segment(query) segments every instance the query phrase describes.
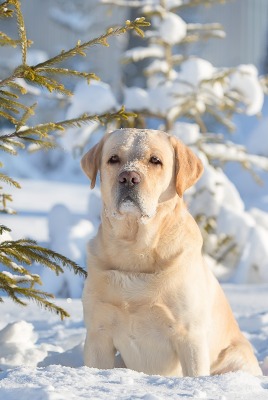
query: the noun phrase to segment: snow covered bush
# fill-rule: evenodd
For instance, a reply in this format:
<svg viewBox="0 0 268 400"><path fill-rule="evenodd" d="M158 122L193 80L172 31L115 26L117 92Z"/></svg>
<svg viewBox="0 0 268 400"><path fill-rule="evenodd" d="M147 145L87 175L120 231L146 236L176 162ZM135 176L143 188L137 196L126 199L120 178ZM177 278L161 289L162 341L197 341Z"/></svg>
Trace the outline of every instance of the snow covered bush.
<svg viewBox="0 0 268 400"><path fill-rule="evenodd" d="M227 136L224 128L235 129L232 119L233 114L242 113L251 116L260 113L263 105L265 88L254 65L241 65L236 68L216 68L209 61L189 54L190 43L202 39L202 35L223 38L225 34L219 24L204 25L187 23L178 15L181 7L194 2L177 1L143 1L139 10L152 20L152 29L146 32L148 43L148 52L134 48L126 52L124 56L127 61L132 62L143 59L148 61L144 69L145 87L142 92L142 103L145 109L141 109L141 93L138 88L126 88L125 106L128 110L137 111L145 124L153 123L155 127L166 130L180 138L197 152L206 167L202 178L187 196L187 201L203 232L204 240L204 251L211 266L219 277L239 282L268 282L268 250L265 239L268 234L267 227L257 221L256 216L253 212L247 212L238 191L224 172L224 165L230 161L240 162L247 170L261 169L268 170L268 158L249 154L244 147L231 142ZM158 53L150 54L150 48L158 49Z"/></svg>

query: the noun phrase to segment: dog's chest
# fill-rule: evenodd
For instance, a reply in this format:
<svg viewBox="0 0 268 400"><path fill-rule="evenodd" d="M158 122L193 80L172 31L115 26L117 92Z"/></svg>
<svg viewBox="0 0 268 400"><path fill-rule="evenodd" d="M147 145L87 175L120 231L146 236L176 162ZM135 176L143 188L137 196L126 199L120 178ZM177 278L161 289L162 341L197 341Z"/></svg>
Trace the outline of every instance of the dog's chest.
<svg viewBox="0 0 268 400"><path fill-rule="evenodd" d="M119 350L128 368L139 370L144 370L146 364L146 373L156 373L153 367L161 365L163 369L162 373L172 374L175 369L177 374L179 369L178 358L175 351L177 334L181 329L180 324L172 309L162 299L163 294L158 287L157 279L149 274L123 274L117 271L110 272L107 276L108 288L106 301L110 302L110 309L113 316L111 330L115 347Z"/></svg>
<svg viewBox="0 0 268 400"><path fill-rule="evenodd" d="M114 297L120 298L124 301L129 302L134 301L149 300L153 294L153 287L155 287L156 283L152 274L138 273L131 273L114 270L106 271L106 280L108 288L108 292Z"/></svg>

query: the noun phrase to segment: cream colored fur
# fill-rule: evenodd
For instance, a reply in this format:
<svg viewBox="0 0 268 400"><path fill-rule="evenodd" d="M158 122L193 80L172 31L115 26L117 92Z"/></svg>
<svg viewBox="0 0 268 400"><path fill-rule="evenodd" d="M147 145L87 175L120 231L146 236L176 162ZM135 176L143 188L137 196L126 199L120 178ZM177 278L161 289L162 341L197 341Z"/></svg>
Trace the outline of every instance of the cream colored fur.
<svg viewBox="0 0 268 400"><path fill-rule="evenodd" d="M203 241L198 227L186 208L182 198L183 192L198 180L203 170L200 160L179 140L160 131L129 129L121 129L107 135L82 158L82 166L94 187L97 173L100 172L103 207L102 220L97 236L88 244L88 274L83 293L84 318L87 330L84 354L86 366L106 369L122 366L149 374L185 376L194 376L224 373L230 371L242 370L261 376L261 371L250 344L241 333L220 285L212 273L204 263L201 251ZM125 188L119 177L126 171L134 171L140 178L129 198L124 200Z"/></svg>

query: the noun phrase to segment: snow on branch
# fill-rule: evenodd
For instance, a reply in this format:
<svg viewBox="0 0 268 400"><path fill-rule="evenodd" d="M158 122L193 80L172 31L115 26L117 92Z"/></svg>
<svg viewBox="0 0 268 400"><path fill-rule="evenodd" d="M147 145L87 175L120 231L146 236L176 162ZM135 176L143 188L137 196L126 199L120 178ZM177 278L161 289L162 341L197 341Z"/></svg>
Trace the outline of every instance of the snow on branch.
<svg viewBox="0 0 268 400"><path fill-rule="evenodd" d="M210 144L204 143L200 145L200 149L204 152L210 161L216 161L222 163L233 161L238 162L248 169L252 168L254 166L260 169L268 171L268 161L267 157L260 156L247 153L245 146L237 145L232 142L226 142L224 143L216 143Z"/></svg>

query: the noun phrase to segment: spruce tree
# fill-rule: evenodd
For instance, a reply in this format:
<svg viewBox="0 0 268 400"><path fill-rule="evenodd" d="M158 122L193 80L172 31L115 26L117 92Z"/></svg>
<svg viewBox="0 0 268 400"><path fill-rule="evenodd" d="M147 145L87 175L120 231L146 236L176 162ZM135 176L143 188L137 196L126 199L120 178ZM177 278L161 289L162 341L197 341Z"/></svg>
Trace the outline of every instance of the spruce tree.
<svg viewBox="0 0 268 400"><path fill-rule="evenodd" d="M89 41L82 43L78 41L76 46L42 62L36 65L27 65L27 51L31 43L27 36L26 28L21 10L20 0L7 0L0 3L0 18L16 18L18 30L18 37L14 39L0 31L0 46L20 47L21 59L21 64L16 67L9 76L0 78L0 117L8 128L3 128L0 137L0 150L15 156L19 150L33 144L39 149L49 149L56 146L55 133L64 131L70 126L80 126L91 121L98 121L101 125L113 120L123 121L135 114L125 112L124 107L113 113L106 113L102 115L92 115L84 114L72 119L54 122L50 122L29 126L30 117L35 113L37 103L29 106L23 100L23 96L26 92L21 80L27 81L31 84L37 85L51 92L58 92L66 96L72 96L72 92L59 80L66 77L86 79L89 84L92 79L99 79L95 74L62 67L63 62L75 56L86 56L86 51L92 46L97 45L108 46L107 39L112 36L120 35L130 30L136 31L139 35L143 36L143 27L150 25L143 17L132 21L127 20L124 26L109 29L102 35ZM56 275L63 273L65 268L69 268L76 274L86 276L86 272L74 262L60 254L38 245L35 241L23 239L13 241L9 235L10 229L0 224L0 263L3 267L0 273L0 291L19 304L26 305L28 300L33 300L51 311L56 311L62 319L69 314L50 300L54 296L35 287L42 284L39 275L33 274L30 269L32 263L38 263L54 271ZM0 187L0 201L2 213L13 213L8 204L12 201L12 197L5 191L4 187ZM21 184L5 174L0 173L0 181L19 188ZM5 299L1 296L0 303ZM0 167L4 167L1 162Z"/></svg>

